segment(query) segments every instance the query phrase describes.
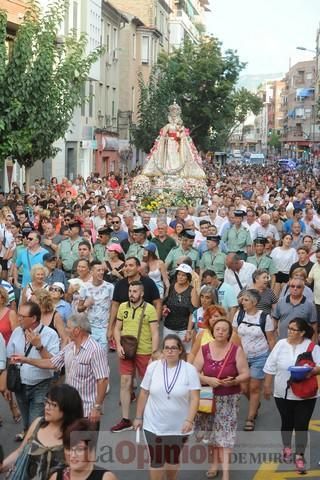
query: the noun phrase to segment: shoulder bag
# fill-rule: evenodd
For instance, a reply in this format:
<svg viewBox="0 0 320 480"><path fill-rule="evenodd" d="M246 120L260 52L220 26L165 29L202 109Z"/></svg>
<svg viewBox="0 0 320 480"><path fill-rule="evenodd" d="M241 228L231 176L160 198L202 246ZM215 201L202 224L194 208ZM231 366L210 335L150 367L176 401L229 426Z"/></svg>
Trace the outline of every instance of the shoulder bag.
<svg viewBox="0 0 320 480"><path fill-rule="evenodd" d="M147 304L145 301L142 308L142 310L139 322L137 337L136 337L132 335L125 335L121 336L120 343L123 348L126 360L132 360L135 358L137 351L140 337L141 333L143 320Z"/></svg>
<svg viewBox="0 0 320 480"><path fill-rule="evenodd" d="M20 392L22 387L20 371L20 366L13 364L9 363L7 370L7 389L12 392L16 393ZM31 343L25 353L26 358L29 354L33 346ZM42 331L44 327L43 324L41 328L39 331L39 336Z"/></svg>
<svg viewBox="0 0 320 480"><path fill-rule="evenodd" d="M202 386L200 392L200 397L198 409L198 413L213 414L216 412L216 404L214 392L214 388L210 386ZM233 344L232 343L226 355L223 363L219 371L217 378L219 379L221 376L230 355L233 348Z"/></svg>

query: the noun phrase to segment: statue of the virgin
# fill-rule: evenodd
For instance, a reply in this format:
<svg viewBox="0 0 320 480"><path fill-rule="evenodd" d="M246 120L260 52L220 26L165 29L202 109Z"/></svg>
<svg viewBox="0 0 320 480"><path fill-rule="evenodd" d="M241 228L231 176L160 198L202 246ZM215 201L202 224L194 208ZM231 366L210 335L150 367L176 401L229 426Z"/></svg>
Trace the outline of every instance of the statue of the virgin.
<svg viewBox="0 0 320 480"><path fill-rule="evenodd" d="M151 177L166 177L175 176L181 178L191 178L204 179L206 176L201 166L201 159L187 129L183 126L181 115L181 108L175 103L169 107L168 124L161 129L160 134L147 158L147 162L143 170L143 174Z"/></svg>

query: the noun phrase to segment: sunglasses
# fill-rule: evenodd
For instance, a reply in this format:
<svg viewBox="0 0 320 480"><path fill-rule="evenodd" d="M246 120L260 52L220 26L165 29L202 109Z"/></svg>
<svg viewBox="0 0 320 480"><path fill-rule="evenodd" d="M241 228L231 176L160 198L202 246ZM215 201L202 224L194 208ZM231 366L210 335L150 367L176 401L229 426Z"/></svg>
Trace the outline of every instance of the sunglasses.
<svg viewBox="0 0 320 480"><path fill-rule="evenodd" d="M35 238L33 237L27 237L27 240L30 241L35 240Z"/></svg>
<svg viewBox="0 0 320 480"><path fill-rule="evenodd" d="M120 222L118 221L112 221L112 224L120 224Z"/></svg>
<svg viewBox="0 0 320 480"><path fill-rule="evenodd" d="M56 292L63 293L63 292L60 288L56 287L50 287L49 290L51 292Z"/></svg>

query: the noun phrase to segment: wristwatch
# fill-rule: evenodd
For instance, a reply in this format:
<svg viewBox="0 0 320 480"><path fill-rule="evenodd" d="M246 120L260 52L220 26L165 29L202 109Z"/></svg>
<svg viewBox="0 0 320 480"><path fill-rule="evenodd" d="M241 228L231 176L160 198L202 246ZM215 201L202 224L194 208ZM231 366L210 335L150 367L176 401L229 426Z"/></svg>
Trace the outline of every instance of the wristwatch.
<svg viewBox="0 0 320 480"><path fill-rule="evenodd" d="M40 352L43 350L44 346L42 345L38 346L40 347L36 347L36 350Z"/></svg>
<svg viewBox="0 0 320 480"><path fill-rule="evenodd" d="M102 407L101 404L95 403L97 404L94 404L93 408L96 410L101 411Z"/></svg>

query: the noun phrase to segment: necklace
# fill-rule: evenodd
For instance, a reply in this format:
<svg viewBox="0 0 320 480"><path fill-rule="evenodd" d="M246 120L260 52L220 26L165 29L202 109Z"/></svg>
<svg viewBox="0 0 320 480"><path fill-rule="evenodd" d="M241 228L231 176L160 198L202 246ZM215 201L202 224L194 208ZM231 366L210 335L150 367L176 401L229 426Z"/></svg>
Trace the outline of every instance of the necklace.
<svg viewBox="0 0 320 480"><path fill-rule="evenodd" d="M165 390L167 394L167 398L170 399L170 395L177 381L181 368L181 361L179 361L175 369L171 382L169 384L168 373L168 367L167 362L166 360L163 364L163 373Z"/></svg>

